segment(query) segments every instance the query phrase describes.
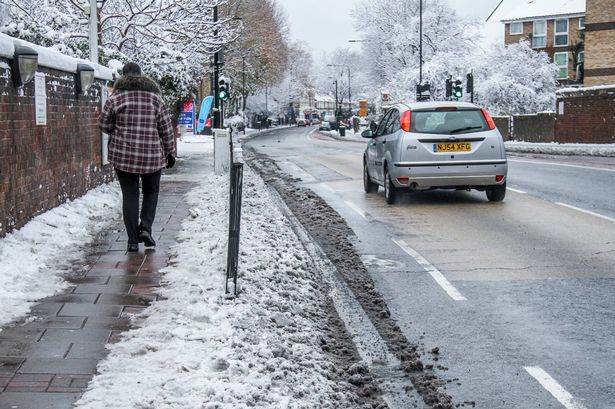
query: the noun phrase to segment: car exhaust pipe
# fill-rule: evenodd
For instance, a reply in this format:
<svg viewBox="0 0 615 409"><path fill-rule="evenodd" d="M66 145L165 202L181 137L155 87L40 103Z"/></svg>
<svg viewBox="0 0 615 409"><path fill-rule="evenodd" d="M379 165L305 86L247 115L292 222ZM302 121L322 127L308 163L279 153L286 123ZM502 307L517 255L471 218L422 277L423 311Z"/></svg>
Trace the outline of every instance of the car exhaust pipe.
<svg viewBox="0 0 615 409"><path fill-rule="evenodd" d="M409 187L411 191L412 190L416 190L418 187L418 183L416 182L412 182Z"/></svg>

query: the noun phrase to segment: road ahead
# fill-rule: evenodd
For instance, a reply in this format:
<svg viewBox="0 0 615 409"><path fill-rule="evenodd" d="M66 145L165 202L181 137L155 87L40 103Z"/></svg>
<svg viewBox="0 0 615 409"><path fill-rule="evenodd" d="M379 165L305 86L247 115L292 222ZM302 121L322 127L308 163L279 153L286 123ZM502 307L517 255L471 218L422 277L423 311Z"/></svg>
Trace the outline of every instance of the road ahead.
<svg viewBox="0 0 615 409"><path fill-rule="evenodd" d="M445 388L455 402L474 401L479 408L615 408L615 226L615 160L510 157L508 190L504 203L488 203L484 193L440 191L407 194L394 206L386 205L382 193L367 196L362 190L361 159L364 143L337 141L311 133L311 128L287 128L264 134L249 141L247 145L275 160L281 169L301 180L323 198L344 217L357 236L356 248L398 324L408 339L423 342L427 351L439 346L440 352L437 362L429 353L424 359L435 366L443 378L453 380Z"/></svg>

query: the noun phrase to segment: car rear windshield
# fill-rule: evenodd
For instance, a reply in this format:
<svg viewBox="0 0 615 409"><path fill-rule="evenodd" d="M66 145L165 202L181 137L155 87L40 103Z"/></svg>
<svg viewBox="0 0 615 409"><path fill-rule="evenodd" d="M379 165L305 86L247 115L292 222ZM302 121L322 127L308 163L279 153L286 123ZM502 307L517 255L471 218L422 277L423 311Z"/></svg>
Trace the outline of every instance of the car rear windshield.
<svg viewBox="0 0 615 409"><path fill-rule="evenodd" d="M420 133L443 134L459 134L486 131L489 127L481 111L477 109L475 110L444 110L422 111L412 111L412 131Z"/></svg>

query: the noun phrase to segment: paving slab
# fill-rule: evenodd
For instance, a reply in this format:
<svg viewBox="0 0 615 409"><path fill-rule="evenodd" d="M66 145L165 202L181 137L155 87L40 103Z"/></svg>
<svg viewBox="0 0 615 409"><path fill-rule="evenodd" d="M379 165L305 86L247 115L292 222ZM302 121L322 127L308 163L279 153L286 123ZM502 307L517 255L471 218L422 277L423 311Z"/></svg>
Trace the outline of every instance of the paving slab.
<svg viewBox="0 0 615 409"><path fill-rule="evenodd" d="M130 317L140 313L158 297L156 293L162 278L160 270L168 266L171 246L176 245L175 237L181 229L181 221L189 214L182 196L193 188L193 181L165 183L163 177L159 201L159 211L154 226L157 245L155 249L144 249L142 244L138 253L126 253L127 241L121 220L94 243L81 263L76 263L67 279L73 286L65 292L42 300L32 308L30 317L19 323L4 327L0 333L0 408L33 409L70 409L87 387L99 363L108 353L108 345L121 340L123 333L133 327Z"/></svg>
<svg viewBox="0 0 615 409"><path fill-rule="evenodd" d="M15 409L67 409L71 408L73 403L77 400L81 393L35 393L5 392L0 395L0 408Z"/></svg>

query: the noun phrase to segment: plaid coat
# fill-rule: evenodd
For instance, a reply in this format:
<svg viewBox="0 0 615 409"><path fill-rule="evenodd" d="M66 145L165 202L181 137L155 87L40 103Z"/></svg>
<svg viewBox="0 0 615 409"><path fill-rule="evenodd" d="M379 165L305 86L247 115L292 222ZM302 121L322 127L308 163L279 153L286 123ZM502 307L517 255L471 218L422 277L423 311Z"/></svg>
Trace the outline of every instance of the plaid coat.
<svg viewBox="0 0 615 409"><path fill-rule="evenodd" d="M169 113L160 95L160 90L154 81L144 76L124 76L116 82L114 92L107 100L99 119L100 129L109 135L108 154L109 161L115 168L129 173L144 174L153 173L165 167L167 154L175 154L173 129Z"/></svg>

